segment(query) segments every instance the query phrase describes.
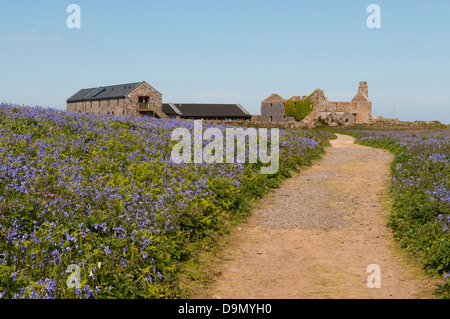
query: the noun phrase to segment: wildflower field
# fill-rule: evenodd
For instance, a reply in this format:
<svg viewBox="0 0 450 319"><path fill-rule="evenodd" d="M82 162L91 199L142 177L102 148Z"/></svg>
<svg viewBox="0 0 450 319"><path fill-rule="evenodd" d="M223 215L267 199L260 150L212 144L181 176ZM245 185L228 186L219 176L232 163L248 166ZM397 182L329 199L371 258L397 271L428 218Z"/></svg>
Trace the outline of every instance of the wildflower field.
<svg viewBox="0 0 450 319"><path fill-rule="evenodd" d="M174 164L170 156L172 147L171 132L178 127L192 128L192 122L146 118L116 117L108 115L87 115L37 107L20 106L2 103L0 107L0 298L176 298L180 293L178 279L184 262L191 260L210 243L225 233L233 222L241 220L248 215L251 201L260 197L295 170L321 156L323 148L332 134L306 131L280 131L280 169L276 175L260 175L259 170L262 164ZM213 125L223 130L225 125Z"/></svg>
<svg viewBox="0 0 450 319"><path fill-rule="evenodd" d="M446 130L398 131L349 131L352 135L356 136L361 144L369 146L388 149L396 155L391 167L391 183L390 192L393 202L389 225L394 230L394 235L401 245L419 261L430 275L441 275L448 279L440 287L440 294L446 298L450 298L450 130Z"/></svg>

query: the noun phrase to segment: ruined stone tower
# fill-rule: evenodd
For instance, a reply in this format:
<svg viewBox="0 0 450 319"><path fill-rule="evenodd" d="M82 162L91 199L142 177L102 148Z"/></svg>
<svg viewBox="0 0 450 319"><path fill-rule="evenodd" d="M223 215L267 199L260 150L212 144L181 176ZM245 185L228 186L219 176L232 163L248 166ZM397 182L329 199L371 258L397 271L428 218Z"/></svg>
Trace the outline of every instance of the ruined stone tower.
<svg viewBox="0 0 450 319"><path fill-rule="evenodd" d="M365 101L370 101L369 98L368 87L367 82L363 81L362 80L359 84L358 92L356 96L354 97L352 101L354 102Z"/></svg>
<svg viewBox="0 0 450 319"><path fill-rule="evenodd" d="M355 108L352 113L356 115L356 123L367 123L371 121L372 108L372 104L369 98L368 87L367 82L361 81L359 85L358 91L354 98L353 97L352 103L357 103Z"/></svg>

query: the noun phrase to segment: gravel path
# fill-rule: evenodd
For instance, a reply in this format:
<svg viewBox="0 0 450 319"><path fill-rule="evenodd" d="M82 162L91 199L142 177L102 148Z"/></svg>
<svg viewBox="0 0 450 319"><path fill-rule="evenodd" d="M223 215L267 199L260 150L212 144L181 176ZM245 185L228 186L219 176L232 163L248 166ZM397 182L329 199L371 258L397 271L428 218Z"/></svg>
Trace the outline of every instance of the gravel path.
<svg viewBox="0 0 450 319"><path fill-rule="evenodd" d="M356 214L362 209L361 205L366 203L374 207L379 205L374 194L358 191L361 187L365 188L389 176L389 171L385 169L380 171L380 167L386 168L386 164L392 160L392 156L386 152L369 148L364 148L353 145L353 139L348 136L341 135L338 140L332 141L333 147L329 148L326 157L315 167L285 182L283 187L272 192L255 212L258 216L256 223L262 226L273 228L300 228L305 229L314 228L331 229L346 226L351 220L351 216Z"/></svg>
<svg viewBox="0 0 450 319"><path fill-rule="evenodd" d="M234 299L249 298L429 298L434 282L421 276L418 269L410 265L395 246L391 235L382 216L386 214L380 200L389 179L389 166L394 156L385 151L356 145L352 137L337 134L338 138L333 141L323 159L312 167L297 173L259 202L248 222L231 234L228 243L211 269L211 273L218 274L213 284L196 292L195 298L229 298ZM372 264L379 264L381 272L381 288L367 288L368 275L367 267Z"/></svg>

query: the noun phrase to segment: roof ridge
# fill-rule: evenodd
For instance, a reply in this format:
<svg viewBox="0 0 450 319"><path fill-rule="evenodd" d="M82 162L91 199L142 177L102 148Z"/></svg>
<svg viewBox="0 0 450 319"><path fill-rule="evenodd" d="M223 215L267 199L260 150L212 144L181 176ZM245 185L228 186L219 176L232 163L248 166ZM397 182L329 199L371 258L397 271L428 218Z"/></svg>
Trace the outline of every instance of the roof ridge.
<svg viewBox="0 0 450 319"><path fill-rule="evenodd" d="M125 83L113 85L101 86L83 89L80 90L69 98L67 101L68 103L72 103L76 102L94 100L98 100L114 98L123 98L140 85L146 81L141 81L139 82ZM96 91L103 88L104 90L97 96L92 96Z"/></svg>

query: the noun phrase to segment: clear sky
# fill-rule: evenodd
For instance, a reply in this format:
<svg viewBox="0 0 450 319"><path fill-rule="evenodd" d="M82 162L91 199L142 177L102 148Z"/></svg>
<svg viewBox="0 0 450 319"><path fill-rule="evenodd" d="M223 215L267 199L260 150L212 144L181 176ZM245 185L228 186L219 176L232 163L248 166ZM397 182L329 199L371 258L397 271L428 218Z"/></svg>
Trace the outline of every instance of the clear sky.
<svg viewBox="0 0 450 319"><path fill-rule="evenodd" d="M0 101L30 105L39 105L64 109L66 99L82 88L142 81L146 81L163 94L163 102L240 103L252 114L260 114L260 102L272 93L277 93L286 98L296 95L307 95L320 87L331 101L350 101L356 93L359 81L368 81L369 96L373 103L373 116L398 117L402 120L437 120L450 124L450 1L384 0L231 0L97 1L76 0L34 1L0 1ZM65 10L73 2L81 7L81 29L69 29L65 23L70 14ZM367 28L367 6L373 3L381 7L381 29Z"/></svg>

